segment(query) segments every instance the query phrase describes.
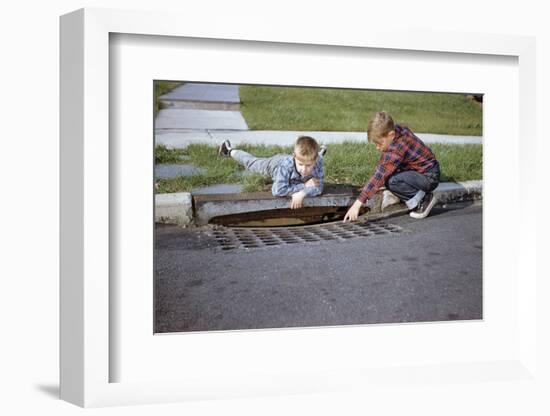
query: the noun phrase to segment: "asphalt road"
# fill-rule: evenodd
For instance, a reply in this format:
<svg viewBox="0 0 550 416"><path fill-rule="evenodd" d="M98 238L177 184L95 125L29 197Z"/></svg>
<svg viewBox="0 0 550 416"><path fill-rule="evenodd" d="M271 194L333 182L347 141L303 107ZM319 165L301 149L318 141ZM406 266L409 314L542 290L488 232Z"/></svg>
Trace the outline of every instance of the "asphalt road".
<svg viewBox="0 0 550 416"><path fill-rule="evenodd" d="M155 332L174 332L346 325L482 319L482 209L480 204L434 209L428 218L419 221L406 216L383 220L387 223L400 227L401 232L353 238L345 241L322 241L246 249L222 250L210 228L190 229L158 225L156 229L155 282Z"/></svg>

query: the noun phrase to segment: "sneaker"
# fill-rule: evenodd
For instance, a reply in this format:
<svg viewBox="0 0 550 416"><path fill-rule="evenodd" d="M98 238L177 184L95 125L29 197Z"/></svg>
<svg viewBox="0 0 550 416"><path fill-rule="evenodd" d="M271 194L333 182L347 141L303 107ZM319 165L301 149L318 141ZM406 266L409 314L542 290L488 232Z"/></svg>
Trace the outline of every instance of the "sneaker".
<svg viewBox="0 0 550 416"><path fill-rule="evenodd" d="M232 148L230 144L229 140L225 140L220 146L218 152L219 156L228 157L229 157L231 152Z"/></svg>
<svg viewBox="0 0 550 416"><path fill-rule="evenodd" d="M384 190L382 194L382 198L381 209L383 211L389 206L396 204L400 202L400 199L394 194L390 191L388 190Z"/></svg>
<svg viewBox="0 0 550 416"><path fill-rule="evenodd" d="M431 210L436 203L437 202L437 198L434 194L430 192L425 195L423 199L419 204L414 210L409 213L412 218L420 219L424 218L428 216Z"/></svg>
<svg viewBox="0 0 550 416"><path fill-rule="evenodd" d="M320 148L319 155L324 157L327 151L327 146L325 145L321 145Z"/></svg>

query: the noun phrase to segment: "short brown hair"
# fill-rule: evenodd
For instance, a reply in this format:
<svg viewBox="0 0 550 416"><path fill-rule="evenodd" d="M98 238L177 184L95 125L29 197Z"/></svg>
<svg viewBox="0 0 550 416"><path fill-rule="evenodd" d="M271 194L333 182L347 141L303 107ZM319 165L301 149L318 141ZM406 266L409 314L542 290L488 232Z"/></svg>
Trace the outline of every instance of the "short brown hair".
<svg viewBox="0 0 550 416"><path fill-rule="evenodd" d="M308 161L314 161L318 156L319 146L316 140L311 137L307 136L300 136L296 141L294 148L294 153L295 157L303 158Z"/></svg>
<svg viewBox="0 0 550 416"><path fill-rule="evenodd" d="M367 132L368 136L368 140L371 142L378 143L380 139L390 133L395 127L394 122L392 118L387 112L382 111L374 114L368 124Z"/></svg>

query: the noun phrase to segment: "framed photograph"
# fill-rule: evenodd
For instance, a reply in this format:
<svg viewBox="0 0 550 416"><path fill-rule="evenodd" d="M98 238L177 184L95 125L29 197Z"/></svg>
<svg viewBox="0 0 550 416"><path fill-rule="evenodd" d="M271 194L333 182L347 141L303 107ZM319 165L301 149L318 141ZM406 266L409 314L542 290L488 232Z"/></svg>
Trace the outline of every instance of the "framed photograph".
<svg viewBox="0 0 550 416"><path fill-rule="evenodd" d="M536 354L536 216L523 215L503 233L501 206L502 195L517 195L507 201L507 210L525 213L533 194L533 183L528 180L529 152L535 141L535 46L532 38L481 34L416 32L405 35L377 29L348 30L328 38L320 28L304 34L296 28L282 33L268 26L238 36L226 28L206 29L196 21L182 27L180 15L93 9L84 9L61 17L61 398L84 407L289 394L368 391L382 395L390 388L402 391L414 386L428 392L436 384L458 383L482 390L493 383L504 383L512 389L538 387ZM163 293L169 296L170 286L158 290L158 241L155 226L155 97L154 84L158 80L184 81L197 83L326 89L475 94L483 95L483 216L482 297L475 302L479 310L472 319L456 317L366 322L327 321L324 325L306 319L301 325L212 325L221 314L205 300L200 315L214 318L194 331L177 326L162 330L189 312L184 295L172 309L163 306ZM194 259L175 249L170 256L178 262L167 266L198 274L184 283L197 288L214 273L208 256ZM336 276L343 267L336 254L328 250L325 255ZM373 260L365 267L382 267ZM246 258L243 267L255 265ZM455 238L450 232L440 238ZM160 310L166 320L158 320Z"/></svg>
<svg viewBox="0 0 550 416"><path fill-rule="evenodd" d="M155 80L155 178L156 198L155 223L154 333L166 333L199 331L276 329L352 325L482 320L482 121L483 95L470 93L412 92L335 88L230 84ZM406 143L414 157L403 156L403 162L382 166L387 175L376 181L387 190L373 189L366 204L369 212L350 222L345 217L379 160L383 142L370 146L365 128L373 114L382 129L390 129L387 153L399 157L398 143Z"/></svg>

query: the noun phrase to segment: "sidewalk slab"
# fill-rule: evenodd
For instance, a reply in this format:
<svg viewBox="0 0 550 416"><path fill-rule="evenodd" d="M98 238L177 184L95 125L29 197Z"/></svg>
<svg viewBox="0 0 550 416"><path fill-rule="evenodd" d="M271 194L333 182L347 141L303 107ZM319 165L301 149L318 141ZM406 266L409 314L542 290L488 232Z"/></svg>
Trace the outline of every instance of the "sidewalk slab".
<svg viewBox="0 0 550 416"><path fill-rule="evenodd" d="M206 130L182 130L178 132L174 132L167 130L157 130L155 133L155 145L157 146L162 145L169 149L185 149L188 145L195 144L206 144L214 146L218 146L219 144Z"/></svg>
<svg viewBox="0 0 550 416"><path fill-rule="evenodd" d="M155 178L160 179L169 179L174 178L180 176L190 176L202 174L206 173L206 169L199 168L192 165L180 164L155 164Z"/></svg>
<svg viewBox="0 0 550 416"><path fill-rule="evenodd" d="M157 145L162 144L169 148L184 148L189 144L202 143L216 146L228 138L233 146L238 146L243 144L292 146L297 138L302 135L308 135L314 138L321 144L333 144L342 143L346 141L367 142L368 138L366 132L334 132L288 131L236 131L220 129L216 130L194 131L189 129L176 131L170 130L156 131L155 139ZM482 137L476 136L461 136L426 134L417 134L426 144L437 143L460 144L482 144Z"/></svg>
<svg viewBox="0 0 550 416"><path fill-rule="evenodd" d="M471 136L451 135L447 135L424 133L415 134L425 143L434 143L457 144L483 144L482 136Z"/></svg>
<svg viewBox="0 0 550 416"><path fill-rule="evenodd" d="M226 132L222 131L215 131L211 132L212 137L216 139L228 139L232 142L238 143L261 144L268 144L293 145L296 139L300 136L305 135L313 137L319 142L323 144L333 144L342 143L346 141L363 142L368 142L368 136L366 132L337 132L315 131L250 131L240 132L230 131ZM420 133L416 135L426 143L472 144L481 144L483 139L479 136L463 136L430 134Z"/></svg>
<svg viewBox="0 0 550 416"><path fill-rule="evenodd" d="M161 101L188 101L211 102L216 102L232 104L240 104L239 85L222 84L186 83L159 97Z"/></svg>
<svg viewBox="0 0 550 416"><path fill-rule="evenodd" d="M214 130L218 129L227 130L247 130L248 127L244 119L239 111L207 110L168 108L159 111L155 120L155 133L159 130L189 129L198 130Z"/></svg>

